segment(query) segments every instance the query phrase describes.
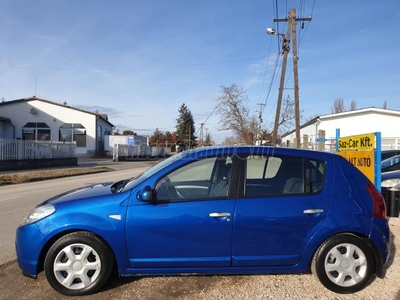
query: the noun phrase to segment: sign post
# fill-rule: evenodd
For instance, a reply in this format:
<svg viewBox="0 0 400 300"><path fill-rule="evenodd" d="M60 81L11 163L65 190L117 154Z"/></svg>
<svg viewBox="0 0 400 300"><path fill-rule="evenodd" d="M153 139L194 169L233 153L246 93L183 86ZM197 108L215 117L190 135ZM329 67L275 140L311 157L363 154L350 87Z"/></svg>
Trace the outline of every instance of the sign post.
<svg viewBox="0 0 400 300"><path fill-rule="evenodd" d="M367 176L375 185L381 191L381 136L380 132L357 135L340 138L340 130L336 129L336 135L337 139L336 146L337 153L345 158Z"/></svg>

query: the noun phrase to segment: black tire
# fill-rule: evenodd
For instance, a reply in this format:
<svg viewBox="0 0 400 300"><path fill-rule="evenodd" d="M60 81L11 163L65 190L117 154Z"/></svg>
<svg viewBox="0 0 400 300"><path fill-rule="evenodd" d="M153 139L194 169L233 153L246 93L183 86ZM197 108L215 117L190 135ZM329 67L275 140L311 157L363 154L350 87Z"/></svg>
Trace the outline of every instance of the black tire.
<svg viewBox="0 0 400 300"><path fill-rule="evenodd" d="M93 234L88 232L75 232L66 235L57 240L50 248L45 258L44 267L46 277L49 283L55 290L64 295L69 296L77 296L86 295L94 293L104 286L108 279L113 268L114 260L113 255L108 246L100 239Z"/></svg>
<svg viewBox="0 0 400 300"><path fill-rule="evenodd" d="M362 239L352 234L339 234L330 238L323 243L316 252L312 261L311 268L312 273L317 276L320 281L325 287L334 292L344 294L358 292L367 286L374 272L374 257L370 248Z"/></svg>

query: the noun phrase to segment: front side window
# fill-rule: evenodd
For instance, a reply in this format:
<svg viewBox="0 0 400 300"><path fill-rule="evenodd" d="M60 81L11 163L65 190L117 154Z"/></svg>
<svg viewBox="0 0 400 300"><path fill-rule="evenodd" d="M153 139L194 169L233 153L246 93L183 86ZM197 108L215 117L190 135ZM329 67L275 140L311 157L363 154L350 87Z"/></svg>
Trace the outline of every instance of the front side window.
<svg viewBox="0 0 400 300"><path fill-rule="evenodd" d="M322 190L325 176L325 162L299 157L273 156L250 156L247 158L246 169L245 197L256 197L299 194L313 194L318 193Z"/></svg>
<svg viewBox="0 0 400 300"><path fill-rule="evenodd" d="M225 158L209 158L196 161L182 167L165 176L159 180L155 188L155 192L157 201L176 201L199 200L215 198L227 198L232 166L232 160L229 156Z"/></svg>

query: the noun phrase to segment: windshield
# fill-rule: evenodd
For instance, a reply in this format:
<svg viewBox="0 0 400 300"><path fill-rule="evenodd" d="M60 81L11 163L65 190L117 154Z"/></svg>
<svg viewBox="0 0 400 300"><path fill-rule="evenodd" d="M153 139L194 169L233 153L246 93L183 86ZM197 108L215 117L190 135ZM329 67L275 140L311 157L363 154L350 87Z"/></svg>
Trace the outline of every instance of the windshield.
<svg viewBox="0 0 400 300"><path fill-rule="evenodd" d="M125 190L129 189L145 180L162 169L176 161L179 160L185 156L184 152L179 153L179 154L172 156L169 158L159 163L148 169L141 174L133 178L129 181L125 183L123 190Z"/></svg>

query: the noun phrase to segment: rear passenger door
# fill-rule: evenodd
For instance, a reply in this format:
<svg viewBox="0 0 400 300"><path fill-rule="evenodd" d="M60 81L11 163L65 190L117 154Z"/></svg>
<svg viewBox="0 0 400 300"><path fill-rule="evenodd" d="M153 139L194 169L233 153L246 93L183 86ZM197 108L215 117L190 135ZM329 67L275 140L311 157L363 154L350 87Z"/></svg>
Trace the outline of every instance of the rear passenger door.
<svg viewBox="0 0 400 300"><path fill-rule="evenodd" d="M258 156L248 156L243 162L243 190L238 199L233 229L232 266L282 266L295 265L299 260L305 246L324 221L329 204L329 192L323 188L326 170L326 162L299 157L279 156Z"/></svg>

